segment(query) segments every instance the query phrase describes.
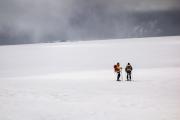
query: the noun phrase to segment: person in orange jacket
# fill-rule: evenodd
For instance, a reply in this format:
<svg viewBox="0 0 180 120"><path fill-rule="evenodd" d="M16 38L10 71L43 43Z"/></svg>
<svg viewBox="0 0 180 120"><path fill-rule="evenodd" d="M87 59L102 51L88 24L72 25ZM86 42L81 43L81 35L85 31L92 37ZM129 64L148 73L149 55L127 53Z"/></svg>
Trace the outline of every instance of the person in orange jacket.
<svg viewBox="0 0 180 120"><path fill-rule="evenodd" d="M122 68L119 63L119 62L115 65L114 66L114 70L117 74L117 81L120 81L120 79Z"/></svg>

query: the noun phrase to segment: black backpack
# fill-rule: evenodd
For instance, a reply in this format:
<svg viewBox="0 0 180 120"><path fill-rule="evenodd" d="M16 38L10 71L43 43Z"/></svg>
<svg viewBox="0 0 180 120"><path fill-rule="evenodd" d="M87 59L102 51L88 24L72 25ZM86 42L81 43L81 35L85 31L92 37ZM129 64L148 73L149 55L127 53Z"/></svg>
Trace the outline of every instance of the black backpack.
<svg viewBox="0 0 180 120"><path fill-rule="evenodd" d="M132 70L132 68L129 64L126 68L126 72L131 72Z"/></svg>

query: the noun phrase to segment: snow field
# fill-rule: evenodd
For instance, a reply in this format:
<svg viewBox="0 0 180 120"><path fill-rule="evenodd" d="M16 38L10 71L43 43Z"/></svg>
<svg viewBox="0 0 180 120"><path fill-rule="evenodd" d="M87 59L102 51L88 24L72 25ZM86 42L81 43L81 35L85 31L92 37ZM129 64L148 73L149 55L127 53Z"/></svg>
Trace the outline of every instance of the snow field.
<svg viewBox="0 0 180 120"><path fill-rule="evenodd" d="M180 99L179 95L180 87L180 56L178 52L180 49L180 37L175 37L150 38L136 39L131 39L124 41L120 40L104 41L79 42L75 43L63 43L28 45L6 46L0 47L0 54L1 55L0 64L0 120L84 120L156 120L180 120ZM113 66L118 60L124 67L129 59L132 63L134 68L133 73L133 81L124 81L119 82L115 81L116 75L113 71ZM124 80L126 76L123 69L123 76ZM129 56L129 49L132 55L133 56Z"/></svg>

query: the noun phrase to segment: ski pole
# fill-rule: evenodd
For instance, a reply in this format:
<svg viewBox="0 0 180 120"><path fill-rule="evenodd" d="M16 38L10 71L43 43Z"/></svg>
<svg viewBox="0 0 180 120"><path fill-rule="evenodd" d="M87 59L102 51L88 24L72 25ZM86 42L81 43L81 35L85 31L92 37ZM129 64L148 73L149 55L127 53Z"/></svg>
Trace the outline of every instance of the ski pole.
<svg viewBox="0 0 180 120"><path fill-rule="evenodd" d="M121 68L121 72L122 82L123 80L123 73L122 72L123 68Z"/></svg>
<svg viewBox="0 0 180 120"><path fill-rule="evenodd" d="M123 82L123 75L121 70L121 74L122 80Z"/></svg>

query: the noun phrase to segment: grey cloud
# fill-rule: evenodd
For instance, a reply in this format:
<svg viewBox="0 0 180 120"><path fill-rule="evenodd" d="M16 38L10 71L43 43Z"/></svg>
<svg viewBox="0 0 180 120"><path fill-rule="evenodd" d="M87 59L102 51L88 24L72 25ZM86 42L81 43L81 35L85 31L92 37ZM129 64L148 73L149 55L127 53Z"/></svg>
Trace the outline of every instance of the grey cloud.
<svg viewBox="0 0 180 120"><path fill-rule="evenodd" d="M136 37L152 36L169 35L176 35L180 34L179 30L180 26L179 19L179 14L180 2L177 0L38 0L34 1L30 0L0 0L0 44L13 44L26 43L49 42L60 41L73 40L104 39L113 38Z"/></svg>

